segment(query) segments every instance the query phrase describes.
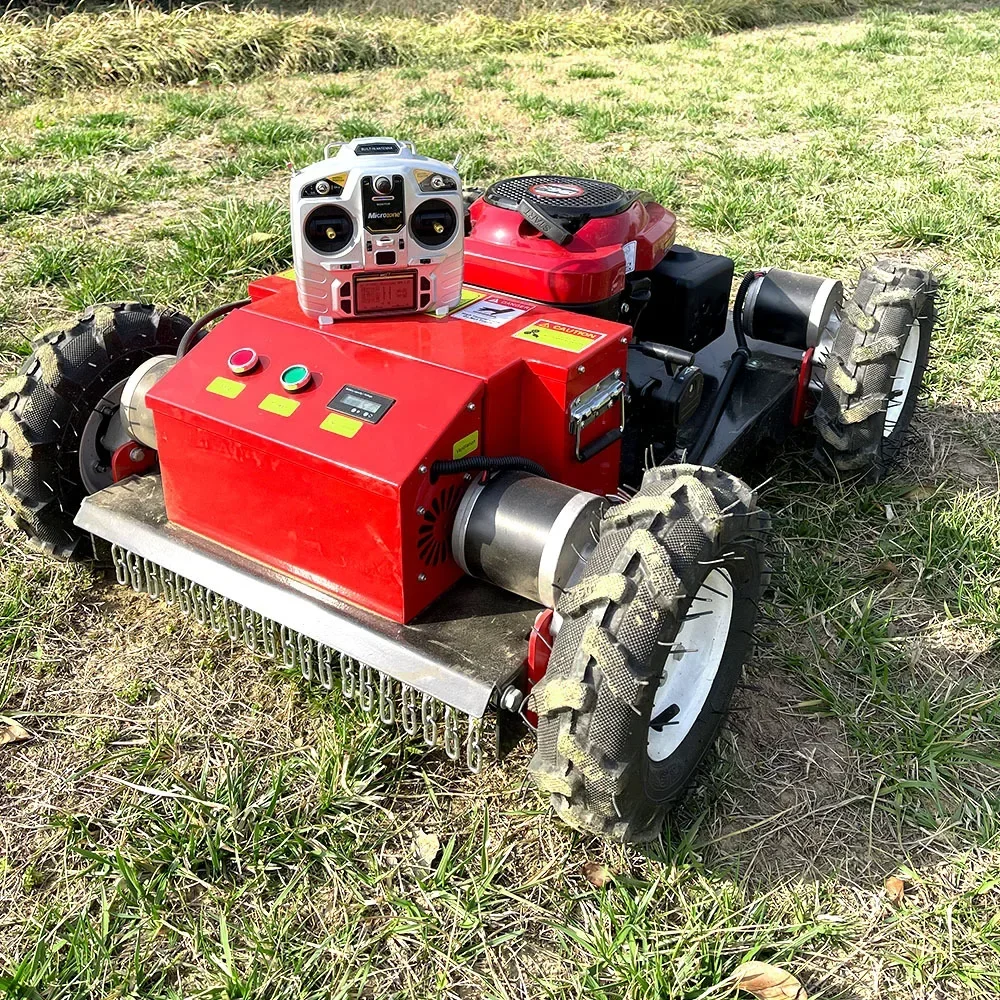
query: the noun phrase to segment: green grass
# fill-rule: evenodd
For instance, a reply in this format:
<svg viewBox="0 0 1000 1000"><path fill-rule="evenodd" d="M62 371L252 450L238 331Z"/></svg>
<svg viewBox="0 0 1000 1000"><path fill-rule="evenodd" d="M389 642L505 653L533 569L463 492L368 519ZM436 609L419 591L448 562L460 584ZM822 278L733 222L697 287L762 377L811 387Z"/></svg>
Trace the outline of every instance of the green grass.
<svg viewBox="0 0 1000 1000"><path fill-rule="evenodd" d="M913 444L896 476L876 488L828 484L808 462L810 438L779 461L763 501L775 517L776 599L726 733L658 843L642 850L612 846L566 832L523 780L530 744L476 778L391 733L349 705L85 569L51 564L4 529L0 570L0 728L13 718L36 734L33 742L0 747L0 991L13 1000L127 998L588 997L610 1000L728 998L716 985L744 959L774 960L799 976L811 996L833 1000L992 1000L1000 989L1000 596L998 222L1000 154L994 139L998 10L879 11L854 19L719 36L720 18L772 21L803 6L710 2L685 21L690 5L557 11L520 9L426 22L386 15L225 16L222 12L75 14L51 27L7 14L0 23L0 365L10 373L35 332L95 300L149 298L196 313L243 294L248 278L288 266L287 162L308 163L327 141L394 133L459 166L470 185L526 170L583 172L649 191L679 215L681 241L735 258L739 269L769 264L855 281L860 264L887 254L934 267L942 280L940 328ZM609 867L615 881L597 891L579 873L586 860ZM441 850L429 867L416 857L418 832L437 835ZM909 881L900 905L883 896L883 878L896 871ZM847 7L817 2L810 14Z"/></svg>

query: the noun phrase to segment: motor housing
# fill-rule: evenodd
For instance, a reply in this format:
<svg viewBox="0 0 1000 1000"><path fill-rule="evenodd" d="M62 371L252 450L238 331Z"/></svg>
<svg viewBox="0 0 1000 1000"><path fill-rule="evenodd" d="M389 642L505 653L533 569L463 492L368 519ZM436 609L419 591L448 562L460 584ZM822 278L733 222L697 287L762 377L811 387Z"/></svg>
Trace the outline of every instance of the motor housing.
<svg viewBox="0 0 1000 1000"><path fill-rule="evenodd" d="M250 304L233 310L146 392L144 405L152 411L167 514L171 522L295 578L401 623L410 622L464 575L450 548L455 511L473 477L461 460L524 457L571 491L587 490L598 496L613 492L619 484L626 362L631 328L514 297L469 289L466 304L444 317L422 314L344 320L327 327L301 313L294 280L274 275L250 283Z"/></svg>
<svg viewBox="0 0 1000 1000"><path fill-rule="evenodd" d="M695 352L725 332L734 272L734 261L726 256L704 253L682 245L674 245L648 275L650 283L650 302L641 313L635 327L637 340L668 344L687 351Z"/></svg>
<svg viewBox="0 0 1000 1000"><path fill-rule="evenodd" d="M596 526L607 504L607 499L527 472L508 472L470 486L459 505L452 533L452 549L455 559L465 572L553 609L596 544Z"/></svg>
<svg viewBox="0 0 1000 1000"><path fill-rule="evenodd" d="M761 271L748 289L742 311L744 331L749 338L768 341L801 350L816 346L823 332L843 298L843 287L840 281L774 268Z"/></svg>

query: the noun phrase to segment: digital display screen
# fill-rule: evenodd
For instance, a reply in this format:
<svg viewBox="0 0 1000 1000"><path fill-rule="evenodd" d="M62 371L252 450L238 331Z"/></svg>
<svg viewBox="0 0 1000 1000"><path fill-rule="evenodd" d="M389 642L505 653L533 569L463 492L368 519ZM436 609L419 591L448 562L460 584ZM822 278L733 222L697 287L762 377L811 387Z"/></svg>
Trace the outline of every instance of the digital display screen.
<svg viewBox="0 0 1000 1000"><path fill-rule="evenodd" d="M376 401L364 398L349 392L346 392L339 396L339 401L347 406L360 409L370 414L374 414L379 412L383 405Z"/></svg>
<svg viewBox="0 0 1000 1000"><path fill-rule="evenodd" d="M416 309L416 274L388 276L360 276L355 279L355 314L385 311Z"/></svg>
<svg viewBox="0 0 1000 1000"><path fill-rule="evenodd" d="M327 404L327 408L372 424L378 423L397 400L358 386L344 385Z"/></svg>

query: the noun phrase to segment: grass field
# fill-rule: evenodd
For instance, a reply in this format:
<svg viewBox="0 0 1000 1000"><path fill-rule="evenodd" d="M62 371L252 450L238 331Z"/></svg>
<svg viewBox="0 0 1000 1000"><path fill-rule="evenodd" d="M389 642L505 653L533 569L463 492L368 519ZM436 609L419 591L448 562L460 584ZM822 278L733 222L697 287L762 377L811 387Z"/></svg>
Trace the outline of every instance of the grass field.
<svg viewBox="0 0 1000 1000"><path fill-rule="evenodd" d="M15 998L595 997L704 999L732 995L723 978L744 959L763 958L795 972L813 997L942 1000L995 997L1000 989L1000 371L1000 144L1000 9L966 3L961 10L871 12L856 18L638 44L630 36L590 49L556 30L531 51L484 52L323 74L271 71L248 79L109 85L49 77L0 96L0 375L11 371L34 333L95 300L150 298L197 312L239 295L249 276L288 267L287 161L303 166L332 138L382 133L413 137L423 151L451 159L460 150L468 183L529 170L580 172L647 188L680 213L683 241L734 256L738 268L767 263L855 280L860 265L884 254L934 266L941 279L942 326L913 443L898 474L877 488L828 485L808 463L809 444L782 462L765 492L784 559L772 616L717 754L657 845L639 851L583 838L557 826L523 777L530 745L476 777L370 723L355 709L82 567L51 564L5 532L0 579L0 729L15 719L34 739L0 747L0 993ZM602 863L615 879L599 890L580 875L585 861ZM419 833L438 836L442 850L428 867L414 849ZM0 20L0 67L25 26ZM889 899L883 881L893 873L907 883L902 900Z"/></svg>

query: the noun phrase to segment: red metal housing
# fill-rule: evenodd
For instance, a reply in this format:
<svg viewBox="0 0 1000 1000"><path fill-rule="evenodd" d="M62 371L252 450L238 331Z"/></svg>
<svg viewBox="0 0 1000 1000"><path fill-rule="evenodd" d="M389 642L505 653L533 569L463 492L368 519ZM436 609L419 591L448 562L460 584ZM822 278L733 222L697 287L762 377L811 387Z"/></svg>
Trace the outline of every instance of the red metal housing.
<svg viewBox="0 0 1000 1000"><path fill-rule="evenodd" d="M568 415L572 401L614 371L625 372L630 327L468 287L463 304L445 318L425 314L343 321L323 328L300 312L293 280L276 276L252 284L250 305L232 312L151 390L147 399L154 413L167 514L171 521L399 622L409 621L461 576L448 546L454 510L468 483L460 474L431 480L431 463L472 455L520 455L540 463L554 479L600 494L617 489L621 444L614 442L586 461L578 461ZM345 386L354 402L356 389L392 401L374 423L360 406L355 417L330 407ZM614 407L584 429L582 445L594 442L619 424L620 410ZM309 369L311 380L299 391L284 390L279 376L298 365ZM228 363L241 348L252 348L260 359L250 371L240 372L242 357Z"/></svg>

